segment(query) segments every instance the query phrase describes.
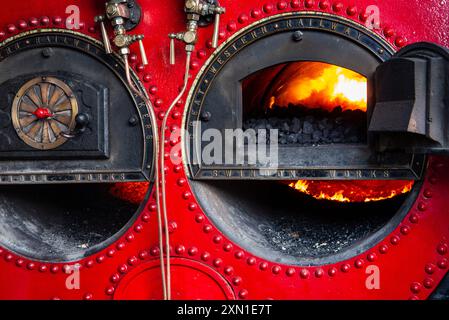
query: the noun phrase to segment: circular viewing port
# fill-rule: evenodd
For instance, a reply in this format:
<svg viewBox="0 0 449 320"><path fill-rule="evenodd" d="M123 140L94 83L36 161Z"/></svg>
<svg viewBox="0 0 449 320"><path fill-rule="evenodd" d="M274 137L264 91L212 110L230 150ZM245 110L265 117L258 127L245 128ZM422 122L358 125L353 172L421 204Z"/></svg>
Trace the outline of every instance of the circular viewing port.
<svg viewBox="0 0 449 320"><path fill-rule="evenodd" d="M118 239L133 223L141 211L141 204L147 198L149 183L119 183L117 184L87 184L65 185L11 186L1 186L0 191L0 241L1 245L21 255L41 261L56 262L68 262L77 260L93 254L103 249Z"/></svg>

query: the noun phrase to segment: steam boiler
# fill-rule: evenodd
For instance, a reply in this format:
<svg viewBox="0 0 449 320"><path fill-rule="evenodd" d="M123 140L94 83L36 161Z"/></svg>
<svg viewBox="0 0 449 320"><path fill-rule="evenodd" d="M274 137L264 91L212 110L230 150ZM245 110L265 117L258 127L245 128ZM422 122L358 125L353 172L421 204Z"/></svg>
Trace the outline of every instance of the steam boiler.
<svg viewBox="0 0 449 320"><path fill-rule="evenodd" d="M138 0L35 0L3 3L0 19L0 300L55 300L308 300L315 299L400 300L449 299L449 126L449 3L445 0L172 0L160 1Z"/></svg>

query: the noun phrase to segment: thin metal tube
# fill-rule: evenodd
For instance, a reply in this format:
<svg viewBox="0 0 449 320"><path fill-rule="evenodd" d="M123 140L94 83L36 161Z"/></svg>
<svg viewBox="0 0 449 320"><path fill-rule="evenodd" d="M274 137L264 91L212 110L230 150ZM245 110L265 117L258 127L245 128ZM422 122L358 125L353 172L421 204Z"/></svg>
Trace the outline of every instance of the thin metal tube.
<svg viewBox="0 0 449 320"><path fill-rule="evenodd" d="M156 118L154 111L151 107L151 104L148 98L139 91L135 86L131 79L129 62L128 55L124 55L123 58L125 63L126 77L128 84L132 90L134 92L144 101L147 107L149 113L152 126L153 140L153 147L155 155L154 160L155 173L156 197L156 201L158 221L158 231L159 245L160 257L163 293L164 301L169 299L167 288L167 282L164 259L163 240L162 214L160 208L160 193L159 189L160 183L160 171L158 157L160 153L159 144L159 139L158 128ZM169 251L169 247L167 247L167 251ZM165 227L167 230L167 223Z"/></svg>
<svg viewBox="0 0 449 320"><path fill-rule="evenodd" d="M182 89L179 94L175 99L166 112L162 124L161 133L161 137L160 144L161 142L160 150L163 150L160 154L161 168L161 182L162 204L162 209L164 220L165 226L169 226L168 225L168 218L166 200L166 189L165 184L166 180L165 171L165 159L164 155L165 143L165 134L167 129L167 125L168 119L173 109L178 102L184 94L187 88L189 77L191 57L191 51L187 51L186 64L184 79L184 83ZM167 227L165 229L165 234L167 253L168 258L167 261L167 286L168 300L172 299L171 298L171 270L169 254L170 242L170 237L169 232Z"/></svg>

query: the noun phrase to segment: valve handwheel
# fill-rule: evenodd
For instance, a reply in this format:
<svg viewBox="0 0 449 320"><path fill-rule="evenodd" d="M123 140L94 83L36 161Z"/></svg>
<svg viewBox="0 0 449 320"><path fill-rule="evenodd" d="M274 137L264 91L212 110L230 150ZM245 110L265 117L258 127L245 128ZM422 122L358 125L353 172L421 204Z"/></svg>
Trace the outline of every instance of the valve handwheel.
<svg viewBox="0 0 449 320"><path fill-rule="evenodd" d="M76 124L75 119L78 112L78 103L70 87L60 80L52 77L38 77L24 84L19 90L14 100L11 112L13 125L16 132L21 139L28 145L36 149L45 150L55 149L65 143L68 139L61 134L67 132L72 132Z"/></svg>

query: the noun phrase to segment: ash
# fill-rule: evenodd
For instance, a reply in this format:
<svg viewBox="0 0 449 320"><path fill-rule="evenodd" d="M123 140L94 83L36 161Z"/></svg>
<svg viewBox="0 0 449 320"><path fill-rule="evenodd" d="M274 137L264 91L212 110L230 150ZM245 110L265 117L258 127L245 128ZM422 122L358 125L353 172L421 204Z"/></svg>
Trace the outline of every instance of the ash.
<svg viewBox="0 0 449 320"><path fill-rule="evenodd" d="M251 129L258 130L262 129L266 130L275 129L279 129L279 143L282 145L321 145L326 144L355 143L362 143L366 142L366 133L367 129L366 118L366 113L360 110L347 110L343 111L341 107L337 107L331 112L321 109L312 109L301 106L295 106L291 105L287 108L274 106L264 117L256 117L245 120L242 128L245 130ZM267 143L270 138L267 134Z"/></svg>

